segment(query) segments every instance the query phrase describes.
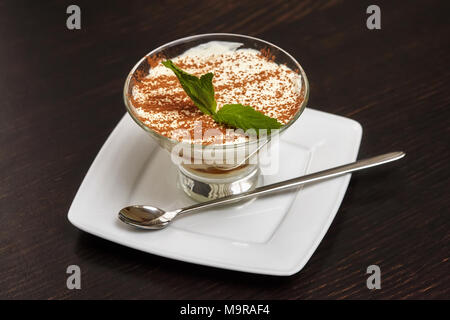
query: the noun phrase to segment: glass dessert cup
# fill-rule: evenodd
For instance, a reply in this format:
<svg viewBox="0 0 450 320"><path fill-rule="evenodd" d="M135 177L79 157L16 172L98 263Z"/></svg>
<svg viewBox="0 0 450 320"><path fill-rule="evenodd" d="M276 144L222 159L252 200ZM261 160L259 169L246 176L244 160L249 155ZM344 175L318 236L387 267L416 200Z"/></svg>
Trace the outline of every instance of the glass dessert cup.
<svg viewBox="0 0 450 320"><path fill-rule="evenodd" d="M128 75L125 83L123 95L125 104L128 112L135 122L160 144L159 145L171 154L171 159L178 168L178 185L187 195L198 201L205 201L254 189L261 179L260 174L259 161L261 154L267 154L269 146L278 140L278 136L287 130L300 116L307 104L309 93L309 84L305 73L299 63L290 55L280 48L268 42L255 38L243 35L218 33L198 35L184 38L166 44L152 51L140 60L133 68ZM136 78L148 75L151 67L147 58L163 57L165 59L172 59L192 48L211 41L221 41L238 43L242 44L239 48L262 50L270 53L271 57L275 63L284 65L298 73L301 77L300 93L303 97L297 111L287 124L267 135L250 135L245 142L231 142L224 144L199 144L183 142L161 135L144 124L139 118L130 98ZM277 158L280 154L269 155Z"/></svg>

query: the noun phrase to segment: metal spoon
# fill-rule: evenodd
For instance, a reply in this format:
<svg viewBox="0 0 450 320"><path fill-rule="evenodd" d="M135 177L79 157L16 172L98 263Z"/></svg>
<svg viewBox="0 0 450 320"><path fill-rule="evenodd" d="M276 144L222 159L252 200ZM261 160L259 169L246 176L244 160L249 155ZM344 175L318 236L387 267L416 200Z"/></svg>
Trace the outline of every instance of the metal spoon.
<svg viewBox="0 0 450 320"><path fill-rule="evenodd" d="M365 169L400 159L405 156L405 152L392 152L340 166L314 173L269 185L256 188L254 190L234 195L224 197L167 212L161 209L152 206L140 205L129 206L122 209L118 215L119 219L125 223L143 229L161 229L167 227L174 218L182 214L189 213L195 210L204 209L237 201L284 190L299 186L308 183L339 176L356 171Z"/></svg>

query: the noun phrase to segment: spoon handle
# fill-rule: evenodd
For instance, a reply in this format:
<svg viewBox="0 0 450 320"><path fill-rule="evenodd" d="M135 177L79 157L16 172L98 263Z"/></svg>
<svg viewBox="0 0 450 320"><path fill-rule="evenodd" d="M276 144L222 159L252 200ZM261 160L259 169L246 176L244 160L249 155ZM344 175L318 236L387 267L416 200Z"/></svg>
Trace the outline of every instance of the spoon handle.
<svg viewBox="0 0 450 320"><path fill-rule="evenodd" d="M229 203L236 201L276 192L300 186L304 184L331 178L339 176L356 171L361 170L380 165L400 159L406 156L404 152L398 151L400 152L392 152L361 160L355 162L321 171L303 176L264 186L256 188L254 190L246 192L240 194L232 195L200 203L184 208L177 212L177 214L183 214L202 208L208 208Z"/></svg>

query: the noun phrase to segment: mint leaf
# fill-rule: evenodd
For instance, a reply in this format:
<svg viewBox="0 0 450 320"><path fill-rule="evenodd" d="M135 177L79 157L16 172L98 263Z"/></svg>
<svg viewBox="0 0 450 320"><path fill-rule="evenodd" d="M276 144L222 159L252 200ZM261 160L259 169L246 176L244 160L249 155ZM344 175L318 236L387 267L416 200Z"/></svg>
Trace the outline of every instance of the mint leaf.
<svg viewBox="0 0 450 320"><path fill-rule="evenodd" d="M204 113L210 115L214 115L216 110L217 105L214 94L214 88L212 83L213 73L208 73L203 75L199 78L180 69L170 60L167 60L162 62L163 65L170 69L174 72L187 95L191 98L195 105Z"/></svg>
<svg viewBox="0 0 450 320"><path fill-rule="evenodd" d="M245 131L249 129L254 129L258 131L261 129L267 129L269 134L271 129L277 129L282 127L282 124L275 119L265 115L261 112L254 109L250 106L239 104L225 104L213 117L216 122L230 126L236 128L240 128Z"/></svg>
<svg viewBox="0 0 450 320"><path fill-rule="evenodd" d="M259 129L267 129L269 134L271 129L277 129L284 126L275 119L269 117L247 105L237 104L225 104L216 114L216 109L217 105L214 94L214 88L212 83L213 73L208 73L203 75L199 78L180 69L170 60L162 61L162 64L173 71L177 77L184 90L198 108L204 113L212 116L215 121L221 124L236 128L240 128L245 131L249 129L256 129L259 134Z"/></svg>

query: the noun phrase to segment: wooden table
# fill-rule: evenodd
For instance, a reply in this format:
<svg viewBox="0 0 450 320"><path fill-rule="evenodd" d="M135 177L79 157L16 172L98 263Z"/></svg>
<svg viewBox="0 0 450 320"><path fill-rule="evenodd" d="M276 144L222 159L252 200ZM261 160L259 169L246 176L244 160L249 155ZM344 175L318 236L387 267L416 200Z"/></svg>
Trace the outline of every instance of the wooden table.
<svg viewBox="0 0 450 320"><path fill-rule="evenodd" d="M82 30L67 30L66 9L73 1L0 2L0 218L0 298L66 299L77 298L220 299L376 299L449 298L449 176L450 30L448 1L380 1L382 30L368 30L366 25L368 1L203 1L135 1L111 2L75 1L82 11ZM125 77L136 61L157 46L180 37L209 32L230 32L255 36L277 44L298 58L308 74L311 86L310 107L352 118L360 122L364 129L360 158L395 150L406 150L408 158L394 165L354 175L337 216L319 247L303 270L292 277L271 277L215 269L171 260L133 250L92 236L73 227L66 218L71 201L96 154L125 111L121 96ZM66 267L73 263L82 269L82 290L67 290L66 285ZM373 264L380 265L382 289L370 291L366 286L366 268Z"/></svg>

